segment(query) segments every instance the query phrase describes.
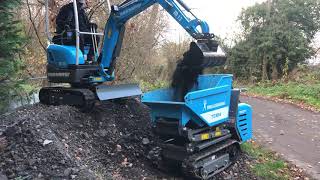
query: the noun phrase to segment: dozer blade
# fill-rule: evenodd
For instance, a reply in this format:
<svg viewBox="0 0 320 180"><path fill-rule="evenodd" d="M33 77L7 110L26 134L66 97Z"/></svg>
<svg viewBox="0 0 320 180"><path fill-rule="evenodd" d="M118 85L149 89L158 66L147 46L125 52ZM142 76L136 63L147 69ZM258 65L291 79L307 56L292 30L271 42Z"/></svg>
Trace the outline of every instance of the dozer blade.
<svg viewBox="0 0 320 180"><path fill-rule="evenodd" d="M199 60L200 62L199 66L203 68L212 67L224 65L227 59L225 53L223 52L218 52L218 45L217 41L208 39L203 39L205 40L199 40L196 42L191 42L189 52L193 58Z"/></svg>
<svg viewBox="0 0 320 180"><path fill-rule="evenodd" d="M125 84L123 85L116 85L112 86L104 85L100 85L96 87L96 92L99 99L101 101L113 99L124 98L124 97L137 96L142 94L142 92L138 85L134 84Z"/></svg>

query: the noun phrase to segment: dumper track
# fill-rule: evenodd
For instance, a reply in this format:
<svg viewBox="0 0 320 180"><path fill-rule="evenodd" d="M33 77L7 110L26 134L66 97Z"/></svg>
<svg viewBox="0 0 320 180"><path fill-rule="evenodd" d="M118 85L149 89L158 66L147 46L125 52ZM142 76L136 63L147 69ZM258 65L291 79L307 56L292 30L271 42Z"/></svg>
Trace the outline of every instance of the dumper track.
<svg viewBox="0 0 320 180"><path fill-rule="evenodd" d="M171 153L177 154L174 152L164 148L165 144L159 144L160 147L157 147L151 150L150 153L152 157L148 156L150 160L151 159L158 169L166 171L171 168L171 171L176 168L180 169L183 175L189 179L201 179L206 180L211 178L223 171L235 163L239 155L240 151L239 145L237 141L232 139L229 139L214 145L204 150L197 152L191 153L187 155L181 155L185 157L177 157L171 156Z"/></svg>
<svg viewBox="0 0 320 180"><path fill-rule="evenodd" d="M237 158L239 150L237 141L230 139L224 142L223 142L205 150L191 155L182 162L182 171L186 177L193 177L197 179L205 179L203 180L209 179L223 171L235 162ZM208 167L204 167L205 163ZM228 161L225 159L229 159Z"/></svg>

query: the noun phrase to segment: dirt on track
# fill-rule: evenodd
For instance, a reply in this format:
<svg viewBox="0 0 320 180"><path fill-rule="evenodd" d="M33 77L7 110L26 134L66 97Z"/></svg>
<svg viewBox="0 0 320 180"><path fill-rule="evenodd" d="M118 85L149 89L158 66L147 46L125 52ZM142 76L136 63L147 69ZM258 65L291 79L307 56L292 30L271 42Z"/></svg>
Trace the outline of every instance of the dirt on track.
<svg viewBox="0 0 320 180"><path fill-rule="evenodd" d="M131 99L123 103L106 102L97 106L93 112L84 114L80 112L75 108L67 106L45 106L40 104L24 107L12 113L0 117L0 179L91 179L183 179L182 174L158 171L147 158L148 153L156 144L156 140L151 131L151 126L148 108L135 99ZM243 154L237 163L226 171L217 176L215 179L256 179L249 170L250 160Z"/></svg>

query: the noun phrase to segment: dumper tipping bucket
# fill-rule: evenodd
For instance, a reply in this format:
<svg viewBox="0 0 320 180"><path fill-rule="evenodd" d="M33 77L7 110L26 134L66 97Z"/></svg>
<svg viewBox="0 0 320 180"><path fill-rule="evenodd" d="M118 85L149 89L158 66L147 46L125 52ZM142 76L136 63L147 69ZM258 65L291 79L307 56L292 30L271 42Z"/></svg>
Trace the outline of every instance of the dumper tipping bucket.
<svg viewBox="0 0 320 180"><path fill-rule="evenodd" d="M174 119L179 120L179 125L185 126L190 121L191 121L199 126L205 126L203 125L213 126L228 120L229 116L229 107L231 95L232 81L232 75L224 74L218 74L202 75L198 77L197 82L191 90L185 96L182 102L176 100L174 91L172 88L160 89L143 94L142 98L142 102L149 106L151 110L152 119L154 123L160 119Z"/></svg>

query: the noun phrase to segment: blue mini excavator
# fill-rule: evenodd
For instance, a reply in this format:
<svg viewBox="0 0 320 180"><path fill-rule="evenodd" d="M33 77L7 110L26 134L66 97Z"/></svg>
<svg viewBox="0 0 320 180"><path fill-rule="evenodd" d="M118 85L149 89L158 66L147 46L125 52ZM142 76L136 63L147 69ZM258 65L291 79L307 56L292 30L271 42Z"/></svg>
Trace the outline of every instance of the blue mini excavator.
<svg viewBox="0 0 320 180"><path fill-rule="evenodd" d="M214 35L209 33L209 27L206 22L197 18L191 11L189 7L180 0L127 0L120 4L112 6L110 15L105 28L103 46L99 61L90 62L85 60L86 54L79 49L79 34L90 34L95 35L98 33L86 32L80 32L79 27L76 0L74 0L75 23L76 41L77 43L73 46L50 44L47 49L47 76L50 83L67 83L72 86L67 88L59 87L45 87L40 90L39 97L41 103L52 105L58 105L62 104L78 106L83 109L90 109L97 99L101 101L132 96L142 94L138 86L132 84L113 86L108 86L101 84L114 80L115 72L115 65L120 52L125 31L125 25L128 20L147 9L149 7L157 3L161 5L197 42L192 42L194 51L199 60L203 60L203 66L210 67L225 63L226 58L216 53L218 45L214 39ZM189 13L190 19L186 13Z"/></svg>
<svg viewBox="0 0 320 180"><path fill-rule="evenodd" d="M194 86L184 97L184 101L176 101L174 97L175 91L171 88L155 90L142 95L142 102L150 107L152 124L155 133L160 139L159 146L151 151L149 155L151 159L167 163L177 164L188 177L203 179L208 179L230 166L237 159L241 143L252 138L252 111L250 106L244 103L239 103L240 90L232 88L232 75L224 74L200 75ZM85 110L93 107L95 101L101 101L141 95L142 93L138 86L132 84L126 85L109 86L102 83L113 81L115 74L115 64L120 53L126 22L131 18L157 3L163 7L196 41L190 43L190 49L188 53L201 62L200 66L204 68L222 65L227 61L225 55L218 53L218 43L210 33L208 24L204 21L197 18L182 0L127 0L120 4L111 6L111 12L105 28L103 46L99 60L90 61L86 60L86 51L82 52L79 48L79 34L100 35L94 32L79 32L76 0L72 0L74 4L75 20L76 44L72 46L50 44L47 49L47 74L49 82L56 83L68 83L71 87L45 87L40 90L39 97L41 103L52 105L73 105Z"/></svg>

